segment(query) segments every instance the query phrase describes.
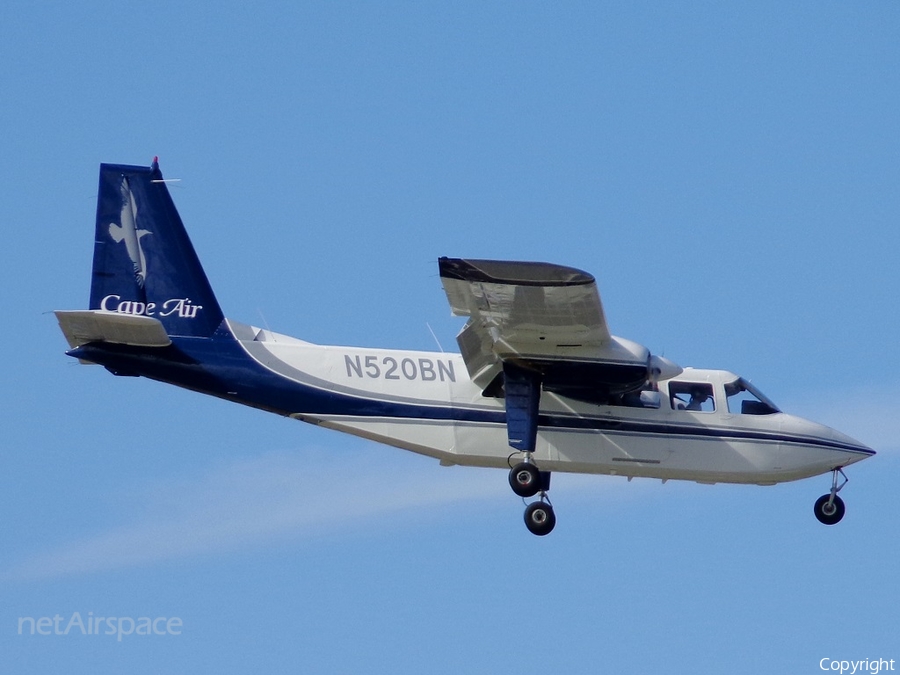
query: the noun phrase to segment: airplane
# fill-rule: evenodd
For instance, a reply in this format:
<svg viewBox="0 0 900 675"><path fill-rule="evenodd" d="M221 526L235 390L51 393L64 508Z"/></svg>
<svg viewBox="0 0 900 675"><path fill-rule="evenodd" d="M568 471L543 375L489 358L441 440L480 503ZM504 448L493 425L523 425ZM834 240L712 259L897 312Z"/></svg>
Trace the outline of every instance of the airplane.
<svg viewBox="0 0 900 675"><path fill-rule="evenodd" d="M443 465L506 468L513 493L528 500L524 516L528 531L541 537L553 531L557 519L548 494L552 471L699 482L768 485L832 473L831 489L814 503L815 517L827 526L838 523L846 511L839 493L848 481L843 468L876 454L870 447L825 426L783 412L749 381L728 371L684 368L638 344L610 334L594 276L584 271L556 264L440 257L439 274L453 314L469 318L457 338L460 354L319 345L225 318L154 159L149 167L101 164L89 309L55 312L70 348L66 353L84 363L101 365L116 376L141 376L436 458Z"/></svg>

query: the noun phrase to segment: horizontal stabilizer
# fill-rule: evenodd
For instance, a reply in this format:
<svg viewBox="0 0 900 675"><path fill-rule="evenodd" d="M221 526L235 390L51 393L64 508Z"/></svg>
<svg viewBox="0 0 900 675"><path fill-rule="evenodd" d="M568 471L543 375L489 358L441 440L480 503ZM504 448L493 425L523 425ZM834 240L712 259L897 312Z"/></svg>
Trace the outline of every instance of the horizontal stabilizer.
<svg viewBox="0 0 900 675"><path fill-rule="evenodd" d="M171 341L160 321L152 317L100 310L55 311L60 327L72 349L91 342L104 342L143 347L164 347L170 345Z"/></svg>

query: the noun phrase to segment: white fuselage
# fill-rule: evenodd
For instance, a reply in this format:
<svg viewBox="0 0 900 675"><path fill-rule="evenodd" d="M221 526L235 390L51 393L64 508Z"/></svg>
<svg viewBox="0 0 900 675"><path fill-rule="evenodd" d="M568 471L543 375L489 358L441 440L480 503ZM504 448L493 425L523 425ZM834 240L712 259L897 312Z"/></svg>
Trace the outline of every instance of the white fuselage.
<svg viewBox="0 0 900 675"><path fill-rule="evenodd" d="M853 463L873 454L864 445L827 427L785 413L745 414L729 411L724 386L738 377L726 371L687 369L675 379L659 383L658 408L592 404L546 392L541 396L540 417L534 460L542 470L690 480L705 483L715 482L769 484L815 476ZM486 397L470 379L461 356L454 354L314 345L282 335L230 322L236 337L250 356L269 370L306 387L372 403L372 411L365 414L312 413L300 410L291 415L298 419L437 458L442 464L508 468L510 455L519 455L508 445L504 399ZM679 383L703 383L712 387L714 399L706 411L679 410L669 395L669 386L677 387ZM403 407L404 415L378 413L378 405Z"/></svg>

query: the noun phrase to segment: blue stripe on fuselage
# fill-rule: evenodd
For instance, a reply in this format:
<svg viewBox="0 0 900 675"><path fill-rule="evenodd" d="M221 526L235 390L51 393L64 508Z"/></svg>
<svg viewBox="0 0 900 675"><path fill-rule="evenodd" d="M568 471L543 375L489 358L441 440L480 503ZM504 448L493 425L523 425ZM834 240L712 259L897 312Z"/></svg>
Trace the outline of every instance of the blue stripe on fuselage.
<svg viewBox="0 0 900 675"><path fill-rule="evenodd" d="M212 338L172 337L172 346L160 348L134 347L104 343L90 343L70 351L69 355L103 365L116 374L139 375L282 415L307 414L462 421L506 425L505 411L499 410L454 407L450 404L408 403L376 399L362 391L359 397L335 392L301 383L272 371L256 361L226 329L220 328ZM597 418L558 414L540 414L539 427L547 429L601 431L610 433L682 436L728 440L750 440L815 445L823 448L871 455L875 452L864 447L818 438L780 433L618 418Z"/></svg>
<svg viewBox="0 0 900 675"><path fill-rule="evenodd" d="M412 404L380 400L362 393L358 397L304 384L273 372L252 358L229 332L220 329L212 338L194 338L172 337L172 345L161 348L134 347L107 343L90 343L67 352L71 356L105 366L116 374L139 375L283 415L298 413L371 417L386 417L461 420L505 424L505 413L501 411L460 409L445 405Z"/></svg>

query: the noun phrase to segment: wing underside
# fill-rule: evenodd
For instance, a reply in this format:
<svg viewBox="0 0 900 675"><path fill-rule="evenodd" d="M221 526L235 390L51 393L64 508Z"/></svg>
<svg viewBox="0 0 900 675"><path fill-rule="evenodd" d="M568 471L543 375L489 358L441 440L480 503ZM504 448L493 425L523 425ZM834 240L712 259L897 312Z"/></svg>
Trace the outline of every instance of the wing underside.
<svg viewBox="0 0 900 675"><path fill-rule="evenodd" d="M610 335L594 277L578 269L545 263L440 258L439 265L443 285L454 314L470 318L457 338L470 378L488 394L502 382L503 363L540 373L544 390L553 391L580 399L595 400L639 388L648 380L651 356L644 346Z"/></svg>

